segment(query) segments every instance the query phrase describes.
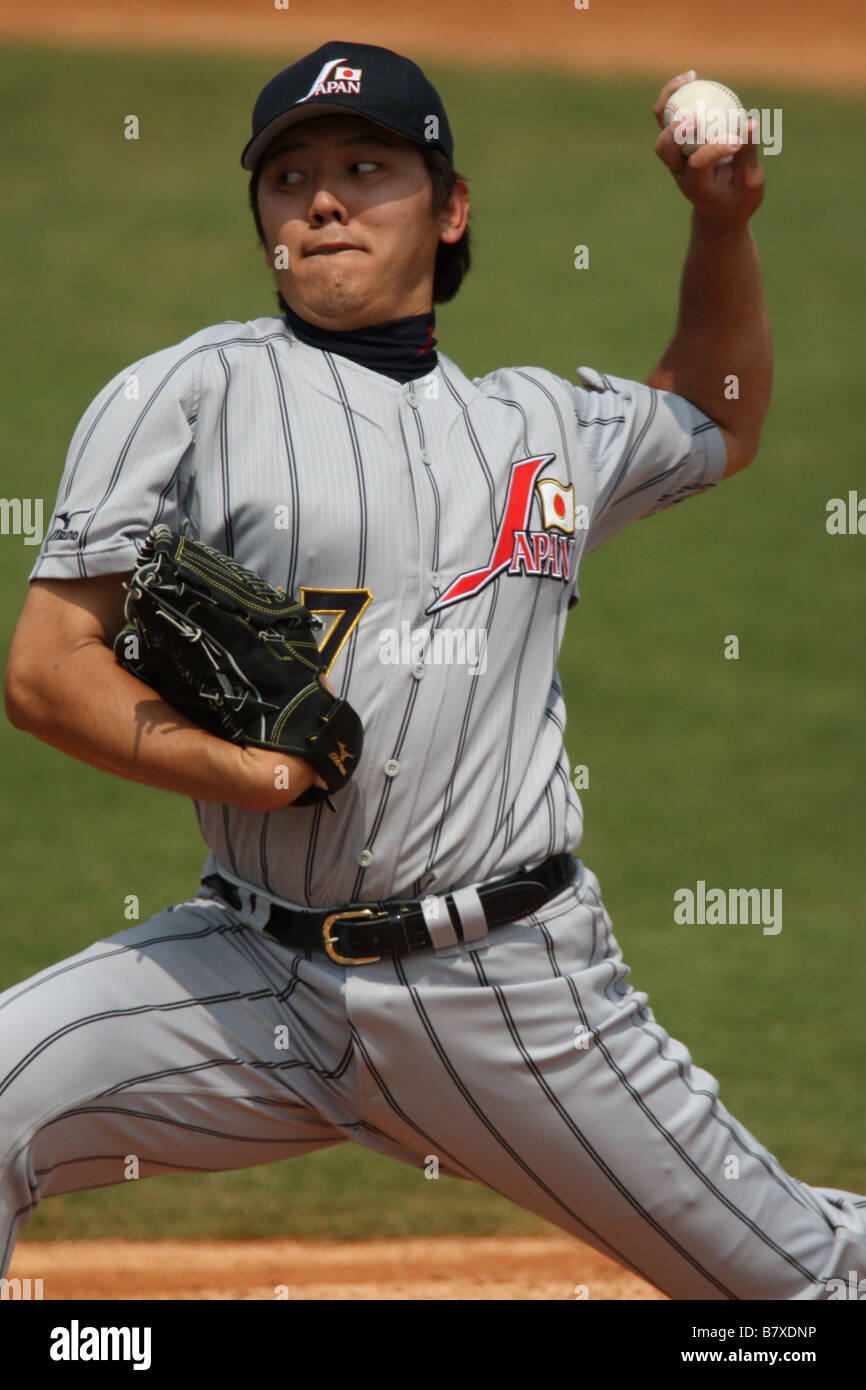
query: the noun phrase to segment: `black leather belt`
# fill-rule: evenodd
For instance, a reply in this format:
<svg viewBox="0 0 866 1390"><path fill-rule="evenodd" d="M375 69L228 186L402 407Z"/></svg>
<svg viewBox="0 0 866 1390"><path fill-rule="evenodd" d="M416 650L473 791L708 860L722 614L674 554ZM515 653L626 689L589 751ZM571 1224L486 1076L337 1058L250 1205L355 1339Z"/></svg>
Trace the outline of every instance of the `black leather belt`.
<svg viewBox="0 0 866 1390"><path fill-rule="evenodd" d="M338 910L292 909L273 904L264 931L286 946L324 950L331 959L341 964L373 963L384 955L403 955L435 945L424 919L420 900L352 903ZM538 910L574 880L578 866L571 853L554 855L532 869L520 869L508 877L478 885L477 891L488 929L507 924ZM215 873L203 879L203 884L216 890L231 906L242 907L238 887ZM443 897L457 941L464 941L460 915L450 893ZM255 907L256 896L251 893L251 908Z"/></svg>

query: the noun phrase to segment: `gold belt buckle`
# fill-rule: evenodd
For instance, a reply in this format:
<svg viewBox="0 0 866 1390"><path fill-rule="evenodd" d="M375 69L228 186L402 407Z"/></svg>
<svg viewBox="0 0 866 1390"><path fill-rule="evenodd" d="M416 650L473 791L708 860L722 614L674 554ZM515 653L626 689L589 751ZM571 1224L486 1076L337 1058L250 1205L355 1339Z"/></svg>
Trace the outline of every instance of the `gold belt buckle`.
<svg viewBox="0 0 866 1390"><path fill-rule="evenodd" d="M381 913L371 908L364 909L332 913L325 918L322 929L322 934L325 950L330 959L340 964L358 965L368 963L374 963L380 960L380 956L360 958L345 957L337 953L333 945L338 941L338 937L329 935L331 927L339 920L346 920L352 918L367 918L382 917Z"/></svg>

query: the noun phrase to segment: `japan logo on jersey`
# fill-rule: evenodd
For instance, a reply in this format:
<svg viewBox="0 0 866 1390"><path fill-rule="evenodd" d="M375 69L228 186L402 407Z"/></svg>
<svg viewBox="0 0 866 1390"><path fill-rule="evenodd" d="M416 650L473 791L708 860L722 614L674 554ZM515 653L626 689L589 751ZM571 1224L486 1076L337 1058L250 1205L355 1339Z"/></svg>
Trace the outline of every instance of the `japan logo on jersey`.
<svg viewBox="0 0 866 1390"><path fill-rule="evenodd" d="M504 508L488 562L480 568L461 573L425 611L429 614L474 596L501 574L557 578L566 584L571 579L575 526L588 527L588 513L585 505L575 509L573 484L566 488L553 477L538 478L539 473L556 457L552 453L521 460L512 465ZM530 516L536 491L541 503L542 530L529 529Z"/></svg>
<svg viewBox="0 0 866 1390"><path fill-rule="evenodd" d="M316 96L339 94L359 94L361 90L362 69L347 66L344 58L330 60L323 66L308 93L295 104L300 104Z"/></svg>

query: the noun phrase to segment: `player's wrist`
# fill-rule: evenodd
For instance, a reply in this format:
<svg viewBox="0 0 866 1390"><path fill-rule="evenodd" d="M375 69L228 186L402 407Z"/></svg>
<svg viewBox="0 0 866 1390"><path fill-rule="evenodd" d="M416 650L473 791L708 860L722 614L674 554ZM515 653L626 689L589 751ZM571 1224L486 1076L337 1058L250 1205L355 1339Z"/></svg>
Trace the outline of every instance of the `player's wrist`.
<svg viewBox="0 0 866 1390"><path fill-rule="evenodd" d="M273 751L253 746L240 747L236 745L224 744L236 757L235 777L231 780L237 794L226 798L245 810L262 813L282 808L292 803L315 783L321 785L313 768L303 759L278 749Z"/></svg>
<svg viewBox="0 0 866 1390"><path fill-rule="evenodd" d="M748 218L737 217L733 221L729 214L715 214L693 207L692 212L692 237L694 241L709 245L735 246L741 243L747 243L753 240Z"/></svg>

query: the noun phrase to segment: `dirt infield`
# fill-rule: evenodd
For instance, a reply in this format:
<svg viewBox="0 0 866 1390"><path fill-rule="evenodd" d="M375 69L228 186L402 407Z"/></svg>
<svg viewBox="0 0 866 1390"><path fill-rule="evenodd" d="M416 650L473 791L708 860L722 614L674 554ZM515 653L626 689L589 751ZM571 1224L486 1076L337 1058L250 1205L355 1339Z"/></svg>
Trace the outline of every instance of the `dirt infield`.
<svg viewBox="0 0 866 1390"><path fill-rule="evenodd" d="M500 0L438 0L435 5L405 5L389 0L307 0L255 0L142 0L131 6L112 0L47 0L30 6L18 0L0 0L0 34L63 44L205 48L268 53L276 59L339 37L378 44L465 65L524 64L574 71L651 74L658 81L688 67L723 80L739 80L741 75L821 87L837 83L853 88L866 88L866 5L857 0L726 0L717 7L672 5L666 0L582 0L578 10L573 0L538 0L505 6ZM758 92L744 93L750 103L761 105Z"/></svg>
<svg viewBox="0 0 866 1390"><path fill-rule="evenodd" d="M19 1242L7 1277L41 1279L44 1300L273 1300L452 1300L662 1300L665 1295L603 1256L573 1240L559 1237L483 1238L439 1237L351 1242L329 1242L284 1240L197 1242L173 1241L151 1242L103 1241Z"/></svg>

